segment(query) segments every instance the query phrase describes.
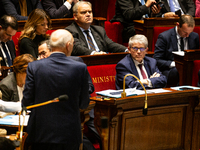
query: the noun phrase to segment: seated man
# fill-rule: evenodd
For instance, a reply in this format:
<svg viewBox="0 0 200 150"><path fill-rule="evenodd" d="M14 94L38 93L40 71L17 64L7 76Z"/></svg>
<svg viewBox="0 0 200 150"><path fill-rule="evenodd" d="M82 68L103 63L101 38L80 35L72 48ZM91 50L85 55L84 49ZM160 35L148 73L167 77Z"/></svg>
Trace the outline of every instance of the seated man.
<svg viewBox="0 0 200 150"><path fill-rule="evenodd" d="M179 76L174 60L174 56L172 52L175 51L175 52L182 51L189 49L199 49L199 36L197 33L193 32L193 30L195 26L195 22L193 17L189 15L182 15L174 28L166 31L160 34L158 37L155 47L154 53L154 57L157 61L157 64L160 71L166 76L168 81L167 85L172 86L176 86L179 82Z"/></svg>
<svg viewBox="0 0 200 150"><path fill-rule="evenodd" d="M158 14L156 14L156 17L178 17L178 13L175 12L179 11L181 15L185 14L188 14L194 17L195 15L195 4L193 0L186 0L182 1L178 0L162 0L163 3L161 9L160 9Z"/></svg>
<svg viewBox="0 0 200 150"><path fill-rule="evenodd" d="M119 62L118 63L116 67L116 89L122 89L123 87L123 80L125 75L130 74L134 74L143 84L145 88L162 88L166 86L167 81L166 77L161 73L156 65L156 60L150 57L146 56L145 55L148 49L148 43L147 38L143 35L135 35L129 39L128 48L129 54L126 56ZM125 82L125 87L128 88L132 88L136 87L138 89L143 89L140 83L135 78L131 76L127 76Z"/></svg>
<svg viewBox="0 0 200 150"><path fill-rule="evenodd" d="M114 42L110 39L107 36L104 28L100 26L97 26L91 25L93 21L92 4L86 1L79 1L74 5L73 10L74 20L76 21L69 26L65 28L71 32L74 38L74 45L72 53L72 55L80 56L81 55L105 54L107 53L105 52L125 52L126 48L126 47Z"/></svg>
<svg viewBox="0 0 200 150"><path fill-rule="evenodd" d="M43 8L41 4L40 0L0 0L2 1L2 5L4 9L0 11L2 11L6 13L4 14L8 14L13 16L16 17L17 20L27 20L29 15L34 9L39 8L39 9L43 9Z"/></svg>
<svg viewBox="0 0 200 150"><path fill-rule="evenodd" d="M136 34L135 33L135 32L133 20L140 20L144 18L151 17L151 14L155 14L160 10L156 7L152 5L156 3L156 0L117 0L115 5L116 7L115 11L115 15L111 21L112 22L117 21L122 23L124 27L122 35L123 41L123 42L128 43L130 37ZM154 7L151 7L152 6Z"/></svg>
<svg viewBox="0 0 200 150"><path fill-rule="evenodd" d="M79 1L80 0L41 0L43 6L45 11L49 14L52 19L61 18L71 18L73 17L72 8L74 4L75 3Z"/></svg>

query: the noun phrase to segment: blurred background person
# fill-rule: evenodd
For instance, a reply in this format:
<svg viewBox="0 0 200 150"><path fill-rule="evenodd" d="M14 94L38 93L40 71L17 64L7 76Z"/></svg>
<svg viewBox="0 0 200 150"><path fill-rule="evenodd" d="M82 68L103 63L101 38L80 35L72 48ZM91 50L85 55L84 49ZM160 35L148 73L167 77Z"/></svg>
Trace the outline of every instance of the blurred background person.
<svg viewBox="0 0 200 150"><path fill-rule="evenodd" d="M5 66L9 67L12 66L13 61L16 56L15 50L15 46L13 41L12 40L12 35L13 37L16 33L18 29L18 23L15 17L8 15L4 15L0 20L0 57L2 57L1 66Z"/></svg>
<svg viewBox="0 0 200 150"><path fill-rule="evenodd" d="M49 40L44 40L46 41L42 41L39 46L38 49L38 59L41 59L49 57L51 53L51 50L49 44Z"/></svg>
<svg viewBox="0 0 200 150"><path fill-rule="evenodd" d="M28 54L24 54L19 56L18 56L14 59L13 66L11 66L13 72L11 73L0 82L0 89L2 93L2 100L5 101L9 101L16 102L21 101L23 96L23 92L26 76L26 70L29 62L31 62L35 60L35 59L32 55Z"/></svg>
<svg viewBox="0 0 200 150"><path fill-rule="evenodd" d="M72 18L73 16L72 8L75 3L79 1L80 0L41 0L43 6L45 11L49 14L52 19L61 18Z"/></svg>
<svg viewBox="0 0 200 150"><path fill-rule="evenodd" d="M29 16L27 21L25 25L21 35L19 39L19 46L20 54L30 53L33 57L37 58L38 56L38 45L43 41L49 38L49 35L46 34L47 30L51 27L51 22L50 18L46 13L44 10L40 9L34 9Z"/></svg>
<svg viewBox="0 0 200 150"><path fill-rule="evenodd" d="M2 5L2 9L1 10L4 14L8 14L13 16L17 18L17 20L27 20L29 15L34 9L38 8L42 9L42 6L40 0L1 0Z"/></svg>

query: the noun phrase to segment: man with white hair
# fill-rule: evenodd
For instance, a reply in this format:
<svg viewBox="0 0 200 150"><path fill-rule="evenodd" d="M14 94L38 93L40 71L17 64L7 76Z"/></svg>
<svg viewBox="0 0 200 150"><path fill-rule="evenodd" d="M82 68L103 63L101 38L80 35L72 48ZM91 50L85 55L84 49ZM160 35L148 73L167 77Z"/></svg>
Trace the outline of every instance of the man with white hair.
<svg viewBox="0 0 200 150"><path fill-rule="evenodd" d="M123 87L123 80L125 75L130 74L134 74L143 84L145 88L162 88L166 86L167 80L165 76L160 72L156 64L156 60L150 57L146 56L145 57L147 50L148 52L148 42L147 38L143 35L138 35L133 36L129 39L128 48L128 52L131 53L126 56L117 64L116 69L117 74L116 75L116 88L118 89L122 89ZM139 82L135 78L131 76L127 76L125 82L126 89L127 88L132 88L136 87L138 89L143 89Z"/></svg>
<svg viewBox="0 0 200 150"><path fill-rule="evenodd" d="M73 48L73 44L74 40L72 36L68 31L60 29L52 33L50 40L50 46L52 51L51 55L47 58L39 60L29 64L27 70L27 75L25 87L23 94L24 96L22 102L23 106L28 106L32 104L36 104L50 100L51 100L62 95L67 94L69 98L67 101L51 104L33 109L32 108L27 128L28 136L26 140L27 144L31 143L32 150L42 150L46 149L51 150L64 150L68 149L73 150L78 150L81 143L81 129L80 114L79 109L85 109L89 105L88 82L88 75L87 66L83 63L74 60L65 56L70 56Z"/></svg>

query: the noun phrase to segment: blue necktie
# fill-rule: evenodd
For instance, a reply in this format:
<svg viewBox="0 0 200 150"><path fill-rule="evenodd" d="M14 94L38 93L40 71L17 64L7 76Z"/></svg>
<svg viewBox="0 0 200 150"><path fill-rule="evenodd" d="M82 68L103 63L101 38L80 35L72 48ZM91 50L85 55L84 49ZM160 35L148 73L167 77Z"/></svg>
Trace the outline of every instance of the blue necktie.
<svg viewBox="0 0 200 150"><path fill-rule="evenodd" d="M144 5L145 5L145 1L143 0L141 0L141 4ZM146 15L145 13L145 18L149 18L147 13Z"/></svg>
<svg viewBox="0 0 200 150"><path fill-rule="evenodd" d="M11 65L12 67L12 61L6 47L5 48L5 43L3 42L1 42L3 50L6 55L7 62L10 68Z"/></svg>
<svg viewBox="0 0 200 150"><path fill-rule="evenodd" d="M173 2L173 0L169 0L170 10L171 12L175 12L175 8Z"/></svg>
<svg viewBox="0 0 200 150"><path fill-rule="evenodd" d="M90 34L89 36L89 31L88 30L84 30L85 34L86 32L87 38L89 45L90 48L89 49L96 51L95 47L92 40Z"/></svg>

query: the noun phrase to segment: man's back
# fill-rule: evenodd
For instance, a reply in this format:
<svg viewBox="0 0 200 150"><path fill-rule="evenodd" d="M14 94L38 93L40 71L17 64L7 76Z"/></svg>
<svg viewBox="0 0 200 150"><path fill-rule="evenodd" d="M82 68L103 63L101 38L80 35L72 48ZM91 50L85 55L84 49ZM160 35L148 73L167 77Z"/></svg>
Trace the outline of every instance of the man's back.
<svg viewBox="0 0 200 150"><path fill-rule="evenodd" d="M55 98L61 95L67 94L69 98L67 101L52 104L33 109L29 120L28 129L28 142L45 143L54 143L65 144L72 148L75 145L79 145L81 142L81 132L80 123L79 108L85 109L89 104L88 85L87 68L85 64L75 61L67 57L61 53L52 53L51 56L45 59L34 62L29 65L27 71L27 78L24 92L23 105L27 106L33 103L39 103L47 101Z"/></svg>

